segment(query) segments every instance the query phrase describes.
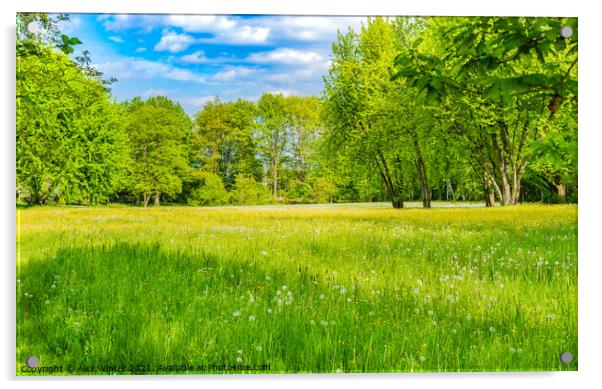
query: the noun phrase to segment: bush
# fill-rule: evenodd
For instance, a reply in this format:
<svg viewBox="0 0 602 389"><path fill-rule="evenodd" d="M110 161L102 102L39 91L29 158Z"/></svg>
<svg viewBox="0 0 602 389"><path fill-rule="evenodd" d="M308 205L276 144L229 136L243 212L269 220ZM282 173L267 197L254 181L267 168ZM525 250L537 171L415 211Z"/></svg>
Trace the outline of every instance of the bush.
<svg viewBox="0 0 602 389"><path fill-rule="evenodd" d="M195 206L211 206L228 204L229 196L228 192L225 189L220 177L212 173L202 172L203 177L202 184L192 189L187 199L188 205Z"/></svg>
<svg viewBox="0 0 602 389"><path fill-rule="evenodd" d="M319 203L325 203L332 202L333 197L336 191L336 187L335 183L331 178L325 177L317 177L313 182L313 198L314 202Z"/></svg>
<svg viewBox="0 0 602 389"><path fill-rule="evenodd" d="M266 204L272 202L272 197L270 191L260 183L256 182L253 178L242 174L238 174L235 179L234 189L231 193L231 197L232 203L239 205L249 205Z"/></svg>

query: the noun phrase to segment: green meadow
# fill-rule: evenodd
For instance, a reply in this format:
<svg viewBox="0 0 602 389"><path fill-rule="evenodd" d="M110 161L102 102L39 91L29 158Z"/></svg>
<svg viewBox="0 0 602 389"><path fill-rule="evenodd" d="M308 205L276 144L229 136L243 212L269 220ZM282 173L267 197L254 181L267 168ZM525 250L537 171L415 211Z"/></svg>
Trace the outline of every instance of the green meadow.
<svg viewBox="0 0 602 389"><path fill-rule="evenodd" d="M17 375L37 375L24 368L27 356L37 355L41 366L70 366L75 370L56 374L150 374L175 373L168 366L222 366L226 372L285 373L577 370L577 205L524 205L492 208L444 207L437 203L433 209L389 209L387 204L348 205L196 208L188 207L48 207L17 210ZM559 353L570 350L576 359L568 365L560 363ZM191 369L187 373L211 373L220 371ZM107 371L107 366L123 366L122 371Z"/></svg>

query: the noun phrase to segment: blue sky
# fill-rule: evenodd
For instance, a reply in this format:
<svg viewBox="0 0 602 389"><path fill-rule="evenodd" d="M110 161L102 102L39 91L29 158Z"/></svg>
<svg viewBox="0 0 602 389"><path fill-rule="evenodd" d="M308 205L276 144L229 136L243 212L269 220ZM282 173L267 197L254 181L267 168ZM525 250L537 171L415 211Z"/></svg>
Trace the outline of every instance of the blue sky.
<svg viewBox="0 0 602 389"><path fill-rule="evenodd" d="M119 102L139 95L143 98L159 95L164 95L180 103L191 116L201 108L203 104L215 96L227 101L240 97L255 100L265 91L290 95L319 95L323 87L322 76L327 73L331 44L336 38L337 30L346 31L350 27L357 31L365 18L361 17L194 15L124 15L70 14L70 22L61 22L61 30L68 35L78 37L82 42L75 55L84 50L90 51L93 64L108 77L115 77L119 81L111 87L113 94Z"/></svg>

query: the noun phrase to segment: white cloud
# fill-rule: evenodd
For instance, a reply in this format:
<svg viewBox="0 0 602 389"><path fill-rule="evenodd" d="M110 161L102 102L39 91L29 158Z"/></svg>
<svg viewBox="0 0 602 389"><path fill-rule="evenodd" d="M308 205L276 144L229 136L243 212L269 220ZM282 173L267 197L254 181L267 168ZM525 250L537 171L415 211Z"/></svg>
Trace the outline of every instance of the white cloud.
<svg viewBox="0 0 602 389"><path fill-rule="evenodd" d="M310 51L303 51L286 48L280 48L273 51L254 53L247 58L248 61L258 63L273 63L296 64L303 64L314 63L322 61L323 57L317 53Z"/></svg>
<svg viewBox="0 0 602 389"><path fill-rule="evenodd" d="M106 31L121 32L129 30L138 30L148 32L160 24L160 22L163 17L162 15L139 15L117 14L101 14L96 19L102 23Z"/></svg>
<svg viewBox="0 0 602 389"><path fill-rule="evenodd" d="M255 73L255 69L241 66L242 67L234 67L217 73L212 76L210 80L222 82L227 82L241 79L254 73Z"/></svg>
<svg viewBox="0 0 602 389"><path fill-rule="evenodd" d="M296 91L289 89L276 89L272 90L268 90L267 92L273 94L281 94L286 97L291 96L299 95Z"/></svg>
<svg viewBox="0 0 602 389"><path fill-rule="evenodd" d="M237 23L226 16L212 15L168 15L164 21L166 25L179 27L188 32L209 32L226 31L235 27Z"/></svg>
<svg viewBox="0 0 602 389"><path fill-rule="evenodd" d="M147 49L144 47L140 47L136 49L135 52L140 53L145 52Z"/></svg>
<svg viewBox="0 0 602 389"><path fill-rule="evenodd" d="M161 38L159 42L155 45L154 50L157 51L168 51L174 53L182 51L187 49L188 47L196 42L195 38L189 35L185 34L180 34L176 32L169 30L164 30Z"/></svg>
<svg viewBox="0 0 602 389"><path fill-rule="evenodd" d="M95 66L108 76L112 76L118 79L135 79L139 78L146 79L162 78L180 81L205 82L205 77L197 74L189 70L180 68L166 64L133 57L125 57L115 61L98 64Z"/></svg>
<svg viewBox="0 0 602 389"><path fill-rule="evenodd" d="M325 16L285 16L272 19L266 16L264 23L270 24L275 32L275 35L294 40L311 41L335 41L338 29L344 34L350 26L356 31L360 31L361 23L367 18L363 17L347 17Z"/></svg>
<svg viewBox="0 0 602 389"><path fill-rule="evenodd" d="M181 57L180 60L186 63L197 64L205 63L209 62L209 60L205 54L204 51L197 51L193 53L188 55L186 55Z"/></svg>
<svg viewBox="0 0 602 389"><path fill-rule="evenodd" d="M236 19L232 17L217 15L169 15L164 22L169 26L180 27L185 31L191 33L200 33L200 32L213 34L214 38L203 38L204 41L225 43L238 44L242 44L265 43L269 37L270 31L270 27L256 26L245 24L243 19Z"/></svg>
<svg viewBox="0 0 602 389"><path fill-rule="evenodd" d="M188 106L195 108L202 108L207 102L211 101L216 97L212 95L205 95L207 96L193 97L189 97L181 99L182 103Z"/></svg>
<svg viewBox="0 0 602 389"><path fill-rule="evenodd" d="M108 39L114 42L119 43L124 43L124 39L119 36L109 36Z"/></svg>

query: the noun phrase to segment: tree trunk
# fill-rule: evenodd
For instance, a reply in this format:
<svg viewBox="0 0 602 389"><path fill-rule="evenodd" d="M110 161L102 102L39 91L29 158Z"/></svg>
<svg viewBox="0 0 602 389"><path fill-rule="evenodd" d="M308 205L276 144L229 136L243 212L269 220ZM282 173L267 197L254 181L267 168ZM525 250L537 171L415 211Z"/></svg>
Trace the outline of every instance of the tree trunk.
<svg viewBox="0 0 602 389"><path fill-rule="evenodd" d="M420 185L421 199L423 204L423 208L431 208L431 203L430 192L424 159L423 158L418 140L418 136L414 127L411 133L415 152L416 154L416 162L415 160Z"/></svg>
<svg viewBox="0 0 602 389"><path fill-rule="evenodd" d="M273 194L275 201L277 197L277 186L278 188L277 179L277 162L276 158L273 158L272 165L273 163Z"/></svg>
<svg viewBox="0 0 602 389"><path fill-rule="evenodd" d="M560 203L566 203L567 194L566 187L564 183L560 182L561 183L555 184L557 190L558 198Z"/></svg>
<svg viewBox="0 0 602 389"><path fill-rule="evenodd" d="M160 195L156 194L155 196L154 194L154 204L155 206L159 206L160 204Z"/></svg>
<svg viewBox="0 0 602 389"><path fill-rule="evenodd" d="M148 194L144 193L143 193L143 200L145 209L147 206L148 208L149 199L150 201L150 196Z"/></svg>

